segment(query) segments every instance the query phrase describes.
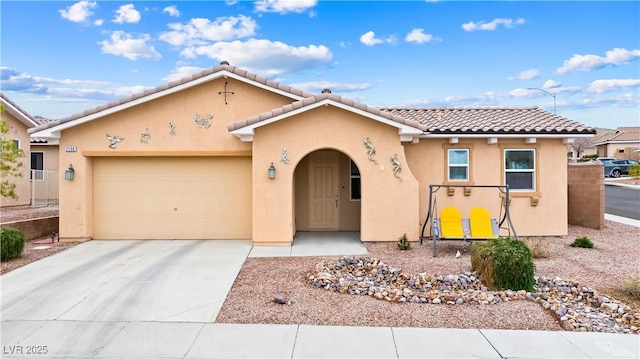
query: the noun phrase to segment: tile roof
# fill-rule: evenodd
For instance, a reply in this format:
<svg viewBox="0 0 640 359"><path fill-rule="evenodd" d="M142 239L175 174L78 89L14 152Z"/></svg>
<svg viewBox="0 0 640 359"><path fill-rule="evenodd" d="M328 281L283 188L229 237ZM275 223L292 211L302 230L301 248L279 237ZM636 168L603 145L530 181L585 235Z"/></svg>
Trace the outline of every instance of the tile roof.
<svg viewBox="0 0 640 359"><path fill-rule="evenodd" d="M7 106L5 106L5 110L9 112L13 116L17 118L17 119L28 127L33 127L38 124L33 117L26 111L19 106L8 98L5 94L0 92L0 97L1 101L5 103Z"/></svg>
<svg viewBox="0 0 640 359"><path fill-rule="evenodd" d="M329 100L340 106L352 108L357 111L363 111L373 116L433 134L595 134L595 130L579 123L537 108L379 108L366 105L332 94L327 90L317 96L261 77L230 65L225 60L219 65L184 78L133 95L59 120L45 123L29 130L31 134L93 115L99 116L101 112L145 98L193 81L220 72L224 72L290 95L297 101L279 108L230 124L227 130L232 131L316 104L321 101Z"/></svg>
<svg viewBox="0 0 640 359"><path fill-rule="evenodd" d="M382 111L381 109L356 102L350 99L339 96L329 93L323 93L318 95L314 95L273 110L227 125L228 131L233 131L265 121L273 118L282 115L314 105L325 100L329 100L339 105L343 105L354 108L356 110L364 111L372 115L381 117L387 120L395 122L401 125L409 126L424 131L425 126L415 121L386 111Z"/></svg>
<svg viewBox="0 0 640 359"><path fill-rule="evenodd" d="M90 109L84 111L56 121L42 124L38 126L29 133L31 133L46 129L69 122L107 110L137 100L157 94L170 89L216 73L225 71L229 73L245 79L282 92L290 94L296 98L309 97L313 95L280 83L270 80L228 64L225 60L219 65L177 80L153 88L147 89L142 92Z"/></svg>
<svg viewBox="0 0 640 359"><path fill-rule="evenodd" d="M429 134L595 134L595 130L589 127L579 123L543 110L537 107L529 108L401 108L381 108L380 110L412 120L423 125Z"/></svg>
<svg viewBox="0 0 640 359"><path fill-rule="evenodd" d="M640 142L640 127L619 127L615 130L610 130L610 132L606 133L602 136L600 136L593 141L598 144L603 144L609 142Z"/></svg>

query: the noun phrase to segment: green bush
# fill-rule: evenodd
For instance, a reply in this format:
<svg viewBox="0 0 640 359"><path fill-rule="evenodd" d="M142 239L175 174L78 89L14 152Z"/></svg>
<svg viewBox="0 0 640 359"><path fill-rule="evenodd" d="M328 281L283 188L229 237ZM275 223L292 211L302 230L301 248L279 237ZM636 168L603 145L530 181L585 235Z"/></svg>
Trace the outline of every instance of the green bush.
<svg viewBox="0 0 640 359"><path fill-rule="evenodd" d="M630 177L635 178L640 178L640 162L639 164L635 164L628 169L629 175Z"/></svg>
<svg viewBox="0 0 640 359"><path fill-rule="evenodd" d="M410 241L408 239L406 233L404 233L399 239L397 245L400 250L409 250L411 247Z"/></svg>
<svg viewBox="0 0 640 359"><path fill-rule="evenodd" d="M0 242L1 247L0 249L1 255L0 257L1 261L7 261L14 258L21 256L24 246L25 242L24 235L21 231L13 228L4 227L0 229Z"/></svg>
<svg viewBox="0 0 640 359"><path fill-rule="evenodd" d="M592 160L594 160L598 158L598 155L596 154L592 154L588 155L583 155L579 161L582 162L586 162Z"/></svg>
<svg viewBox="0 0 640 359"><path fill-rule="evenodd" d="M489 288L496 290L503 290L507 289L533 291L535 266L533 262L532 252L523 241L518 240L508 237L506 238L491 239L485 242L475 242L471 248L471 258L472 270L480 274L481 277Z"/></svg>
<svg viewBox="0 0 640 359"><path fill-rule="evenodd" d="M584 236L582 237L576 238L573 243L570 244L571 247L592 248L593 248L594 244L588 237Z"/></svg>

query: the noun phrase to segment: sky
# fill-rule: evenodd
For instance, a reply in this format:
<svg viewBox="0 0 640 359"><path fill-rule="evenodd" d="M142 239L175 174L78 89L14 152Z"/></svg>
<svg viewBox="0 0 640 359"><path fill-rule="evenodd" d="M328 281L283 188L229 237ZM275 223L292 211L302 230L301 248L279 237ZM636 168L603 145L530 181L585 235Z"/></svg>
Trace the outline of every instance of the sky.
<svg viewBox="0 0 640 359"><path fill-rule="evenodd" d="M333 93L371 106L414 108L451 107L538 107L592 127L640 126L640 1L632 1L378 1L268 0L250 1L1 1L0 6L0 91L30 114L56 120L215 66L224 61L261 76L315 94L328 87Z"/></svg>

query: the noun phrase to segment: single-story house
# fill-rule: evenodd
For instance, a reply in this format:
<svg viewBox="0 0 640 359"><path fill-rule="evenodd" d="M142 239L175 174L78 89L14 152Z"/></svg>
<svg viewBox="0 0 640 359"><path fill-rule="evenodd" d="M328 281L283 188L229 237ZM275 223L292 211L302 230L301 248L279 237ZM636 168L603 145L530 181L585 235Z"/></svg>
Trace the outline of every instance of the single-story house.
<svg viewBox="0 0 640 359"><path fill-rule="evenodd" d="M598 130L597 133L593 140L593 145L596 149L596 152L599 157L613 157L619 159L625 159L640 160L640 127L619 127L614 130L602 131L600 134Z"/></svg>
<svg viewBox="0 0 640 359"><path fill-rule="evenodd" d="M23 150L25 156L18 160L22 163L21 170L22 177L6 178L16 186L17 199L2 198L1 207L42 206L58 204L58 158L59 152L57 139L47 139L30 137L28 130L42 124L50 123L54 121L31 115L7 97L4 93L0 93L0 99L5 110L1 117L8 121L10 132L6 135L13 139L17 147Z"/></svg>
<svg viewBox="0 0 640 359"><path fill-rule="evenodd" d="M217 67L31 130L32 136L60 140L60 172L68 171L68 179L60 183L60 238L133 239L251 239L255 245L291 245L297 231L359 231L362 241L394 241L405 232L410 240L418 240L428 209L429 184L509 184L511 188L511 218L520 236L567 235L567 144L575 138L594 136L591 128L537 108L378 108L361 104L324 90L319 94L311 94L255 75L223 62ZM504 197L497 190L458 188L438 195L438 206L454 205L466 214L474 206L486 207L497 218Z"/></svg>

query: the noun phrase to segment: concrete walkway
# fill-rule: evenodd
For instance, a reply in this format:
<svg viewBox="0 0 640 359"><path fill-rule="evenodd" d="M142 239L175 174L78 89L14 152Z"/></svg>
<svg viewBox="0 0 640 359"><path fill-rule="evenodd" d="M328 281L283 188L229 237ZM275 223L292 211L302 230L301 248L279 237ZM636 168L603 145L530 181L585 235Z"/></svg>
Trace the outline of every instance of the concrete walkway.
<svg viewBox="0 0 640 359"><path fill-rule="evenodd" d="M215 319L242 264L249 254L263 249L252 247L249 241L91 241L0 276L2 300L0 339L2 345L0 355L4 358L252 358L604 358L638 358L640 354L640 337L636 335L537 331L368 327L342 327L299 325L248 325L215 323ZM315 243L311 235L299 249L309 256L309 248L316 247L318 255L323 255L324 243ZM351 252L358 243L351 236L349 241L334 243L332 251Z"/></svg>

